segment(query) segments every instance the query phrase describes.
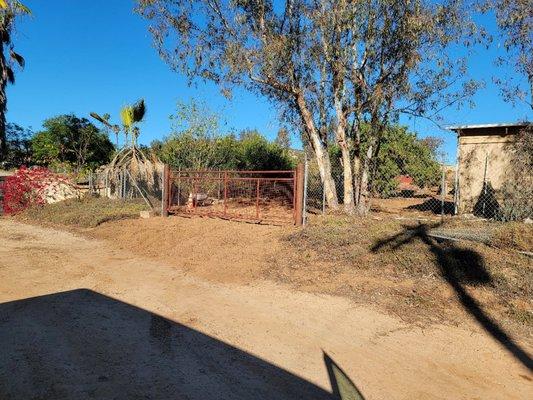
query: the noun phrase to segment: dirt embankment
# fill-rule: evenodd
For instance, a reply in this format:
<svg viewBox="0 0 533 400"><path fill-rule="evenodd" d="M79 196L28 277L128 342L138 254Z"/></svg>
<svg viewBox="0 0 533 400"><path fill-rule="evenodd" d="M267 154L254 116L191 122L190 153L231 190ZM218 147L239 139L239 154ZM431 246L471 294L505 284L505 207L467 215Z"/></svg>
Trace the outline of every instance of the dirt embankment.
<svg viewBox="0 0 533 400"><path fill-rule="evenodd" d="M331 398L333 382L329 380L323 351L336 362L367 399L528 399L533 378L524 361L532 347L518 337L510 337L512 347L504 345L471 319L465 318L459 327L442 324L415 326L368 304L357 304L346 298L305 293L285 285L255 281L247 285L214 283L193 276L202 273L215 280L217 271L223 276L242 275L244 281L268 270L279 270L279 264L261 262L261 254L274 254L295 244L283 242L284 232L279 229L211 220L177 219L116 222L85 232L108 240L89 239L61 231L20 224L8 219L0 219L0 382L0 397L13 398L167 398L216 399L220 398L265 399ZM160 233L159 241L150 241L155 229ZM303 269L313 280L317 272ZM161 249L160 253L147 251L147 247ZM171 235L173 241L161 241ZM236 254L234 247L244 248Z"/></svg>
<svg viewBox="0 0 533 400"><path fill-rule="evenodd" d="M248 284L261 277L267 267L266 263L268 259L282 254L282 238L287 229L281 227L231 222L218 219L212 219L173 217L167 218L158 217L147 219L125 220L102 225L95 229L86 232L89 236L110 241L118 248L133 252L135 254L165 262L176 266L181 270L199 277L222 283L229 282Z"/></svg>
<svg viewBox="0 0 533 400"><path fill-rule="evenodd" d="M167 263L195 276L216 282L250 284L263 279L277 281L308 292L343 296L359 303L371 304L412 323L425 325L429 323L449 323L458 325L473 317L470 308L461 301L462 290L486 313L507 329L533 341L533 317L531 300L533 291L533 265L531 259L506 246L496 247L467 241L455 242L439 241L431 237L431 225L406 224L402 221L334 217L313 221L305 230L285 227L264 226L211 219L171 217L121 221L105 224L86 232L90 236L110 241L118 248Z"/></svg>

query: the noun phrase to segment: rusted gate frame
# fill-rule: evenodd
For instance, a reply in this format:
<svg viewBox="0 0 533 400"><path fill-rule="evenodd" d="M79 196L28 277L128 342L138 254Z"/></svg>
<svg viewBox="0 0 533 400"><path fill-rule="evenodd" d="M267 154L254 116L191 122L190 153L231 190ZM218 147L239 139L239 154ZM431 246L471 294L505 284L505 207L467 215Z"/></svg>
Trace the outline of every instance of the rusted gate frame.
<svg viewBox="0 0 533 400"><path fill-rule="evenodd" d="M197 202L193 202L192 207L194 211L197 215L202 215L215 216L228 219L234 219L253 220L241 214L228 213L228 185L230 181L256 181L255 190L255 218L257 222L261 222L260 211L260 188L262 182L292 182L293 220L296 225L301 225L303 220L303 165L300 164L295 170L271 171L252 171L248 170L244 171L234 170L218 171L208 170L188 171L172 171L167 164L165 167L164 176L165 183L163 186L165 192L163 198L167 200L163 203L163 214L167 215L180 209L172 206L173 192L173 183L177 172L178 184L184 179L190 180L193 185L193 192L197 194L199 183L203 180L211 182L218 182L223 183L224 187L223 206L223 212L209 211L202 213L197 213ZM266 177L260 175L292 175L292 177ZM243 174L253 175L248 177L238 176ZM183 206L178 204L178 208Z"/></svg>

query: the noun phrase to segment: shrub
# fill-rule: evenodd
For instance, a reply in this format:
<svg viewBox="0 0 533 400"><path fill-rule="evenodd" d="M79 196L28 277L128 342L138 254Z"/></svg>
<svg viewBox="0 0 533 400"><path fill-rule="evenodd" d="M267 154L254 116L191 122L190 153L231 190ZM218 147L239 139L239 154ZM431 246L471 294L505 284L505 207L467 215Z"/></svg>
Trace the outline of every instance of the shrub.
<svg viewBox="0 0 533 400"><path fill-rule="evenodd" d="M3 209L6 214L15 214L20 212L31 206L42 205L46 203L47 192L50 187L59 182L67 182L64 178L43 167L38 167L30 169L23 166L13 175L6 178L3 183L1 188L4 194Z"/></svg>
<svg viewBox="0 0 533 400"><path fill-rule="evenodd" d="M533 217L533 125L529 125L520 134L517 141L514 145L512 151L513 157L512 157L506 180L502 188L502 202L498 206L495 217L503 221L520 221Z"/></svg>

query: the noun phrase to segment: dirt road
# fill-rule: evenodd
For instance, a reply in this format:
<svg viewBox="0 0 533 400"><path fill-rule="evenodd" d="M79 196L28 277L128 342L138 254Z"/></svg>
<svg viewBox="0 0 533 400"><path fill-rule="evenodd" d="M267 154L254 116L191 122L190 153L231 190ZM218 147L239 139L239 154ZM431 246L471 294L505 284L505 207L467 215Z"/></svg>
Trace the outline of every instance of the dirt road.
<svg viewBox="0 0 533 400"><path fill-rule="evenodd" d="M260 282L252 285L218 284L201 280L163 263L140 258L114 248L111 243L79 237L62 231L39 228L0 218L0 399L83 399L88 398L109 399L321 399L332 398L332 389L324 359L324 352L339 366L368 399L527 399L533 392L533 374L472 323L461 327L437 326L425 329L408 325L371 307L356 305L345 299L298 292L269 282Z"/></svg>

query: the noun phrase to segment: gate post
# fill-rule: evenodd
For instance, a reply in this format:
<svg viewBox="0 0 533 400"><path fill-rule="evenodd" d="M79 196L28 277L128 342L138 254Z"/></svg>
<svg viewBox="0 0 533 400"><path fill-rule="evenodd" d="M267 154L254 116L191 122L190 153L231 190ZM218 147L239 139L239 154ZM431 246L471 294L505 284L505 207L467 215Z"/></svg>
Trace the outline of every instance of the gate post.
<svg viewBox="0 0 533 400"><path fill-rule="evenodd" d="M295 203L295 225L299 226L303 226L303 219L304 197L304 180L305 176L304 169L304 165L301 163L299 163L295 171L296 185L294 189Z"/></svg>
<svg viewBox="0 0 533 400"><path fill-rule="evenodd" d="M169 199L169 192L170 184L169 186L170 176L170 169L168 164L164 164L163 174L162 197L162 216L167 217L168 217Z"/></svg>

